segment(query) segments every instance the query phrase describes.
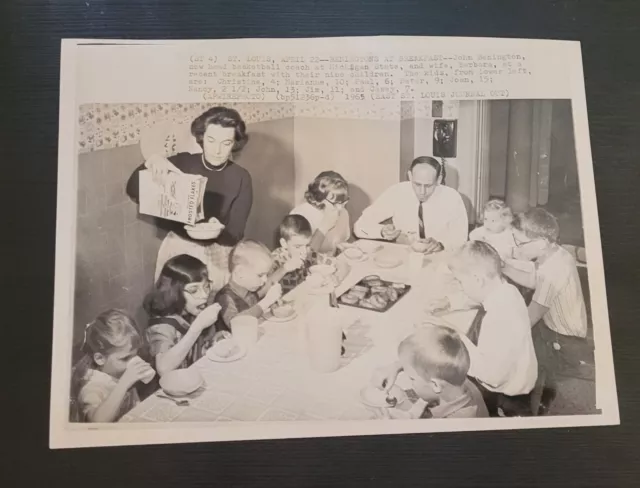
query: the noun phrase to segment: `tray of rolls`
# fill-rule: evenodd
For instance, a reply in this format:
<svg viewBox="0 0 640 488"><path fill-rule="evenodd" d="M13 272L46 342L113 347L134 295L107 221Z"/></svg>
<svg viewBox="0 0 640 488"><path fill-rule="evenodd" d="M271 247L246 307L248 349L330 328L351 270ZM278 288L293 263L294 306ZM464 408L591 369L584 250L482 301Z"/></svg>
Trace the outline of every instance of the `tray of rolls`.
<svg viewBox="0 0 640 488"><path fill-rule="evenodd" d="M398 302L401 298L409 292L411 286L403 283L387 281L382 279L377 275L370 275L363 278L355 285L339 297L338 302L341 304L353 307L380 312L385 312Z"/></svg>

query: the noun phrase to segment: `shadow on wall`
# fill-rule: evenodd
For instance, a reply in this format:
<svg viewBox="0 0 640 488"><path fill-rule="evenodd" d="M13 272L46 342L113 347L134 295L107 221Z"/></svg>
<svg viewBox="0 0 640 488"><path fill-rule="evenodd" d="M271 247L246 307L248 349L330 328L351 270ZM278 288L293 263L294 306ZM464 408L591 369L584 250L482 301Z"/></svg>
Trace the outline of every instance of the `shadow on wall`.
<svg viewBox="0 0 640 488"><path fill-rule="evenodd" d="M445 163L446 175L445 180L443 184L454 189L458 192L462 199L466 209L469 222L473 222L474 206L470 198L465 194L459 191L459 185L460 177L458 169L451 164Z"/></svg>
<svg viewBox="0 0 640 488"><path fill-rule="evenodd" d="M349 214L351 226L355 223L357 219L361 216L363 211L372 203L370 196L360 187L356 183L349 182L349 197L350 199L347 208Z"/></svg>
<svg viewBox="0 0 640 488"><path fill-rule="evenodd" d="M276 245L275 233L282 219L294 207L294 180L295 176L293 142L293 118L282 119L250 124L248 128L250 140L237 158L237 162L251 173L252 178L254 201L245 232L245 237L257 240L272 248Z"/></svg>
<svg viewBox="0 0 640 488"><path fill-rule="evenodd" d="M81 154L78 159L78 190L75 293L74 310L74 342L79 342L83 339L84 326L98 314L109 308L122 308L134 317L141 328L147 319L141 307L143 297L151 286L156 257L163 236L158 236L156 227L152 218L138 215L137 205L130 201L125 192L125 184L131 172L144 161L138 144Z"/></svg>

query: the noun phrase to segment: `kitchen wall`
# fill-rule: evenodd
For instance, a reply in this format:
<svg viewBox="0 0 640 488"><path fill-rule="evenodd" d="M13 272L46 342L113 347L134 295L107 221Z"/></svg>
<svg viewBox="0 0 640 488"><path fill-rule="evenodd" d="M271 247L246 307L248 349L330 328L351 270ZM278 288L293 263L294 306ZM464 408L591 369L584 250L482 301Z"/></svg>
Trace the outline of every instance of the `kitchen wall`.
<svg viewBox="0 0 640 488"><path fill-rule="evenodd" d="M339 119L323 118L296 117L294 133L295 161L295 198L297 203L304 202L304 194L309 183L321 172L327 170L335 170L344 176L349 183L350 193L350 203L347 207L353 224L368 205L389 186L399 181L400 143L400 120Z"/></svg>
<svg viewBox="0 0 640 488"><path fill-rule="evenodd" d="M443 117L432 117L428 106L419 103L415 103L413 124L407 123L407 130L413 129L413 157L426 156L433 156L433 121L439 118L452 119L457 119L457 153L456 158L448 158L445 163L446 173L445 184L457 190L463 196L471 224L475 219L475 210L472 203L476 193L475 168L478 158L475 136L478 129L478 112L479 102L473 101L460 101L453 104L449 101L449 107L445 106ZM406 171L412 161L405 159L401 170L406 180Z"/></svg>
<svg viewBox="0 0 640 488"><path fill-rule="evenodd" d="M132 171L144 161L138 144L123 147L80 154L78 160L78 214L77 223L74 334L76 342L82 339L85 325L103 310L110 308L121 308L131 313L140 324L144 324L145 316L141 308L142 298L151 286L157 253L162 237L158 232L151 218L138 215L137 207L124 192L126 181Z"/></svg>
<svg viewBox="0 0 640 488"><path fill-rule="evenodd" d="M248 170L252 177L254 199L251 213L246 228L245 237L258 240L272 247L276 244L275 232L282 219L292 209L296 202L294 185L296 174L294 152L294 118L280 119L254 123L248 126L250 141L236 159L238 163Z"/></svg>
<svg viewBox="0 0 640 488"><path fill-rule="evenodd" d="M583 245L582 216L580 204L580 197L571 104L570 100L552 100L549 163L549 198L544 207L556 216L559 220L561 230L560 241L567 244ZM507 153L509 133L509 111L510 101L489 101L491 114L490 131L490 197L506 198Z"/></svg>

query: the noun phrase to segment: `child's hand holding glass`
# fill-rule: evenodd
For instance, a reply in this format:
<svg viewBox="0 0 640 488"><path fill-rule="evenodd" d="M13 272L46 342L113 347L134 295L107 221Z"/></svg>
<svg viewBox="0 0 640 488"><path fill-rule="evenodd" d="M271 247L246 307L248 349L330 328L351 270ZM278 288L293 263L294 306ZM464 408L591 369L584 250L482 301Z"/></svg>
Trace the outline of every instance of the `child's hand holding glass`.
<svg viewBox="0 0 640 488"><path fill-rule="evenodd" d="M146 383L152 379L155 374L155 372L148 363L137 357L134 357L127 365L127 366L119 381L127 390L134 386L139 381L143 381Z"/></svg>

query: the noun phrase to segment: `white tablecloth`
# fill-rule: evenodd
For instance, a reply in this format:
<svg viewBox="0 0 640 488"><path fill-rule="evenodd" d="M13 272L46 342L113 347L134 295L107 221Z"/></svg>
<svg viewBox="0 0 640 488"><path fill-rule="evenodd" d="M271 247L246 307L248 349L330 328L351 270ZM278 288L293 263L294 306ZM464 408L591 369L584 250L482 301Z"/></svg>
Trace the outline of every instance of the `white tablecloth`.
<svg viewBox="0 0 640 488"><path fill-rule="evenodd" d="M418 270L409 268L407 247L386 243L386 248L403 256L404 264L392 269L380 269L372 258L359 262L349 262L352 270L336 291L339 296L366 275L377 274L382 278L411 284L413 289L387 312L381 313L340 305L340 320L347 337L345 355L337 372L321 374L313 371L309 365L305 332L309 314L317 297L308 293L307 284L303 284L289 294L296 306L297 316L289 322L275 323L268 320L261 324L261 336L256 346L243 359L229 363L219 363L203 358L191 367L200 371L205 381L204 388L191 398L189 406L178 406L173 402L155 395L150 396L122 418L123 422L221 421L238 420L272 420L373 419L375 414L360 402L360 390L367 385L374 369L397 359L397 345L425 319L424 310L425 304L435 299L461 293L446 266L447 253L427 257L424 269ZM476 312L467 311L443 317L447 322L462 333L466 332ZM409 387L402 375L399 380L400 386Z"/></svg>

